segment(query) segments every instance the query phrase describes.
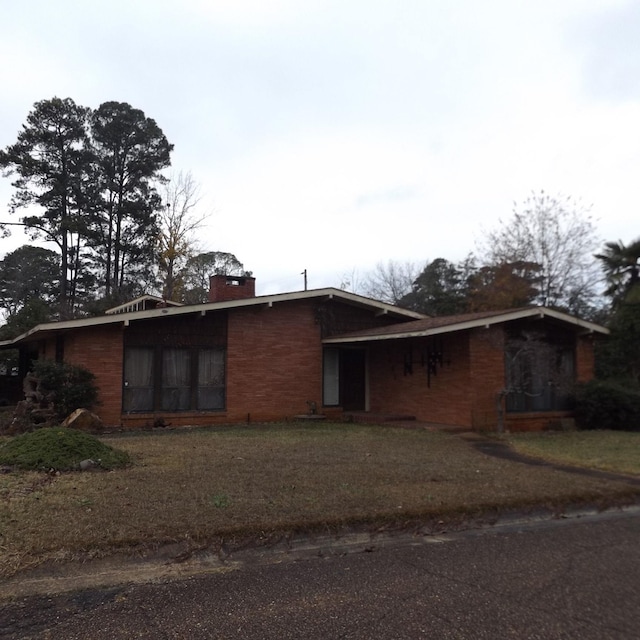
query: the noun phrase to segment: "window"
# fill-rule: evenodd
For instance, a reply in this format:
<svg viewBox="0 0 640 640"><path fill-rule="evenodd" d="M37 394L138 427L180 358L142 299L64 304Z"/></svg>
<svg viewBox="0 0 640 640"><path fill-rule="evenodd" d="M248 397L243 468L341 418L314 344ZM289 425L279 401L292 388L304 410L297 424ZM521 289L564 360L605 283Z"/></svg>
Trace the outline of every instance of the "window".
<svg viewBox="0 0 640 640"><path fill-rule="evenodd" d="M125 350L124 371L124 390L123 399L125 411L149 411L153 409L153 386L154 372L153 368L154 360L154 348L142 347L132 347Z"/></svg>
<svg viewBox="0 0 640 640"><path fill-rule="evenodd" d="M225 409L225 351L221 348L136 347L125 347L124 362L124 377L123 410L127 412L163 411L176 412L195 410L210 410Z"/></svg>
<svg viewBox="0 0 640 640"><path fill-rule="evenodd" d="M225 375L224 352L222 349L204 349L199 352L198 369L197 408L201 410L224 408L225 396Z"/></svg>
<svg viewBox="0 0 640 640"><path fill-rule="evenodd" d="M190 350L186 349L164 348L162 352L162 384L161 407L163 411L185 411L190 409L191 381L190 358Z"/></svg>
<svg viewBox="0 0 640 640"><path fill-rule="evenodd" d="M324 350L323 373L323 404L326 406L335 406L339 404L340 398L340 379L339 372L340 366L339 349L329 348Z"/></svg>
<svg viewBox="0 0 640 640"><path fill-rule="evenodd" d="M550 332L532 331L523 331L517 334L511 334L508 340L505 353L505 367L507 389L506 408L507 412L533 412L567 410L572 409L572 390L575 379L574 354L573 344Z"/></svg>

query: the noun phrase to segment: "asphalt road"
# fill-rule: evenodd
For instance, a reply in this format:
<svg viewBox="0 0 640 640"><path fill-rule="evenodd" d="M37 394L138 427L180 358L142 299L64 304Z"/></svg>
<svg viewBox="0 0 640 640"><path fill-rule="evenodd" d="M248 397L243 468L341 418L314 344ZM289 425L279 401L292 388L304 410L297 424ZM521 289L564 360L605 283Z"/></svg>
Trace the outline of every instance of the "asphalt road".
<svg viewBox="0 0 640 640"><path fill-rule="evenodd" d="M221 570L176 581L88 590L50 597L32 596L0 604L0 638L118 639L122 638L185 639L387 639L564 639L599 640L640 638L640 515L615 513L597 517L541 522L435 536L402 537L392 544L327 555L316 552L301 558L274 557L271 562L244 562L240 570Z"/></svg>

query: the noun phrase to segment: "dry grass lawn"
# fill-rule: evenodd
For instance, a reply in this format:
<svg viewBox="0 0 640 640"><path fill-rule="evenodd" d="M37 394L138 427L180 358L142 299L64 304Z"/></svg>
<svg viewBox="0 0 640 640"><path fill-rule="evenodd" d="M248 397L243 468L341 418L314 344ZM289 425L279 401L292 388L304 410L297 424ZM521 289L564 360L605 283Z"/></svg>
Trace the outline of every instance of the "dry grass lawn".
<svg viewBox="0 0 640 640"><path fill-rule="evenodd" d="M539 504L554 506L585 500L596 501L631 495L633 489L623 483L602 481L490 458L476 451L457 436L419 430L326 423L309 425L270 425L116 435L103 438L110 445L130 452L136 463L129 468L110 472L67 473L56 476L27 472L0 475L0 575L6 576L46 560L103 555L119 550L147 549L176 541L195 548L245 536L312 530L335 531L339 526L369 523L371 527L434 518L478 514L482 511Z"/></svg>
<svg viewBox="0 0 640 640"><path fill-rule="evenodd" d="M623 473L640 475L640 432L602 431L576 431L572 432L519 434L509 436L508 440L513 448L524 454L561 463Z"/></svg>

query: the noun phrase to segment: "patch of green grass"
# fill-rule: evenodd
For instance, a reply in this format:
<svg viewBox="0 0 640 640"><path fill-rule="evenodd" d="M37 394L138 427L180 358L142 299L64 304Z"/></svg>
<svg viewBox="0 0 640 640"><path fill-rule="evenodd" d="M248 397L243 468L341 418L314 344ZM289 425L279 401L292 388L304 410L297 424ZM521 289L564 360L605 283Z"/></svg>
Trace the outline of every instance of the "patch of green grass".
<svg viewBox="0 0 640 640"><path fill-rule="evenodd" d="M81 461L91 458L100 468L109 469L125 466L131 461L128 453L115 449L103 443L94 436L76 430L60 427L47 427L12 438L0 444L0 463L24 470L49 471L68 471L76 469Z"/></svg>
<svg viewBox="0 0 640 640"><path fill-rule="evenodd" d="M640 475L640 432L603 431L578 431L572 432L511 434L508 438L509 443L517 452L555 462L615 472Z"/></svg>
<svg viewBox="0 0 640 640"><path fill-rule="evenodd" d="M214 507L219 508L225 508L231 505L231 501L228 495L223 493L224 494L216 494L211 497L211 503Z"/></svg>

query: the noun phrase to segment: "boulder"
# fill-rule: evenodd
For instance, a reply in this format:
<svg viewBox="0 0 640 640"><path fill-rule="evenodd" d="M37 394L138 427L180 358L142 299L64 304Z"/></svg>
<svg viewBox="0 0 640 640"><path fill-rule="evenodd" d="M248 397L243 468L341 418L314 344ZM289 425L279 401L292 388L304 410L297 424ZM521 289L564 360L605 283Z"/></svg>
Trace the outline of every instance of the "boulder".
<svg viewBox="0 0 640 640"><path fill-rule="evenodd" d="M95 414L85 409L77 409L62 422L61 426L88 432L100 432L103 430L104 426L100 418Z"/></svg>

